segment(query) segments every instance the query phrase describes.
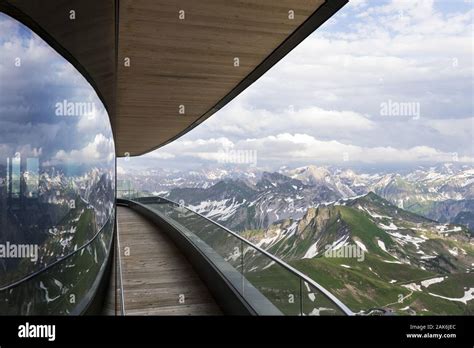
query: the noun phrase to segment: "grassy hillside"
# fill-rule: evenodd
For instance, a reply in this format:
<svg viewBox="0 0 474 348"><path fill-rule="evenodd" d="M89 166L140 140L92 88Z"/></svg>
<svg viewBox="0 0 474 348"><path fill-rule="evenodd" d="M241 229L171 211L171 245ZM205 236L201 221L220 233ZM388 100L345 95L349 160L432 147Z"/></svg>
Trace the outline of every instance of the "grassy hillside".
<svg viewBox="0 0 474 348"><path fill-rule="evenodd" d="M329 290L355 312L366 311L372 308L381 308L399 314L468 314L474 311L474 302L470 290L474 295L474 276L471 272L474 260L474 251L469 231L459 226L440 224L399 208L372 193L364 197L349 201L316 208L309 212L299 221L282 221L268 229L247 231L243 235L289 263ZM273 294L283 305L286 299L274 289L297 286L288 281L283 285L277 281L281 276L277 265L260 266L249 258L247 262L251 271L247 276L250 281L266 289L273 289ZM344 255L340 257L325 251L338 251L351 247L358 247L364 256ZM303 294L303 305L310 298ZM323 307L314 304L318 310Z"/></svg>

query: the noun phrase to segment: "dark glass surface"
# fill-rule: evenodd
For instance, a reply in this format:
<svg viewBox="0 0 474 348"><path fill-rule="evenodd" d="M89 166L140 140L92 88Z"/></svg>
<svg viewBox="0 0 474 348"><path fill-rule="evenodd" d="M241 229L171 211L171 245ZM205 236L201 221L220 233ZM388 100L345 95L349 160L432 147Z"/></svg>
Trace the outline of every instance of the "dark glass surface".
<svg viewBox="0 0 474 348"><path fill-rule="evenodd" d="M0 147L0 314L72 314L87 297L91 288L106 260L113 232L115 188L115 153L112 132L107 112L93 88L75 68L28 28L7 15L0 13Z"/></svg>

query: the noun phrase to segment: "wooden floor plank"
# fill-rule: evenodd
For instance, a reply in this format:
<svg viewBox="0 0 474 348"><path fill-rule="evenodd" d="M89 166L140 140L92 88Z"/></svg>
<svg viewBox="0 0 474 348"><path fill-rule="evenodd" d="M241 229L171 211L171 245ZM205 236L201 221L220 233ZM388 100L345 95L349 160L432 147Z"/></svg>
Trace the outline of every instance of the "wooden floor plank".
<svg viewBox="0 0 474 348"><path fill-rule="evenodd" d="M117 207L122 266L122 273L126 315L217 315L222 314L208 290L197 275L189 262L170 239L154 225L137 213L127 207Z"/></svg>

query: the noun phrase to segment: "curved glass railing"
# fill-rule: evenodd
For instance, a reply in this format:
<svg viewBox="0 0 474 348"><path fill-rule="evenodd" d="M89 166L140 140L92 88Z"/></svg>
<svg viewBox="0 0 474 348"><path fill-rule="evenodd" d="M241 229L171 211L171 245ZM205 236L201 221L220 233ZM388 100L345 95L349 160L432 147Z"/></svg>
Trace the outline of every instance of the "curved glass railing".
<svg viewBox="0 0 474 348"><path fill-rule="evenodd" d="M0 69L0 124L0 257L0 315L57 315L98 312L101 286L108 263L115 223L115 188L116 174L115 148L110 120L107 109L95 88L71 63L18 18L19 11L8 11L10 15L0 11L0 42L7 43L0 48L1 62L17 60L20 67L20 57L29 56L28 66L41 66L33 78L29 69ZM32 46L41 51L41 55L28 55ZM17 50L7 49L10 44ZM9 80L16 83L2 83Z"/></svg>
<svg viewBox="0 0 474 348"><path fill-rule="evenodd" d="M221 225L188 208L167 199L159 197L141 197L136 193L130 190L118 192L118 197L131 200L150 210L187 237L213 264L256 313L260 315L354 315L351 310L327 290L307 276L286 263Z"/></svg>
<svg viewBox="0 0 474 348"><path fill-rule="evenodd" d="M43 315L57 315L80 314L84 312L95 295L106 266L112 240L114 225L113 215L90 241L69 254L53 262L42 269L28 276L0 289L0 314L5 315L28 315L41 313Z"/></svg>

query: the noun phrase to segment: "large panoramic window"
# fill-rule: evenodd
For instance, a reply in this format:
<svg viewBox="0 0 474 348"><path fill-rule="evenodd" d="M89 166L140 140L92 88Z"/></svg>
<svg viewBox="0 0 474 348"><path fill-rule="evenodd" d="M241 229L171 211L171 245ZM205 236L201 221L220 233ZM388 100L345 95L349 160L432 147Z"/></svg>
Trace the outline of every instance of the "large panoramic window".
<svg viewBox="0 0 474 348"><path fill-rule="evenodd" d="M288 263L326 288L355 313L393 313L401 315L474 314L474 144L472 6L468 1L362 1L352 1L249 88L216 114L180 139L144 156L120 159L118 163L119 193L122 197L161 196L210 218ZM256 287L278 274L278 264L254 262L245 275ZM273 281L260 286L274 296L284 293L284 284ZM314 302L314 295L309 293L301 300ZM208 245L218 244L206 234L205 240ZM318 314L332 309L323 307L311 312ZM236 261L229 250L226 260ZM198 235L206 233L204 229L196 229Z"/></svg>
<svg viewBox="0 0 474 348"><path fill-rule="evenodd" d="M7 15L0 13L0 308L1 314L57 314L76 313L85 300L90 300L89 292L103 268L109 251L114 222L115 172L114 144L108 114L97 94L88 82L72 65L29 29Z"/></svg>

